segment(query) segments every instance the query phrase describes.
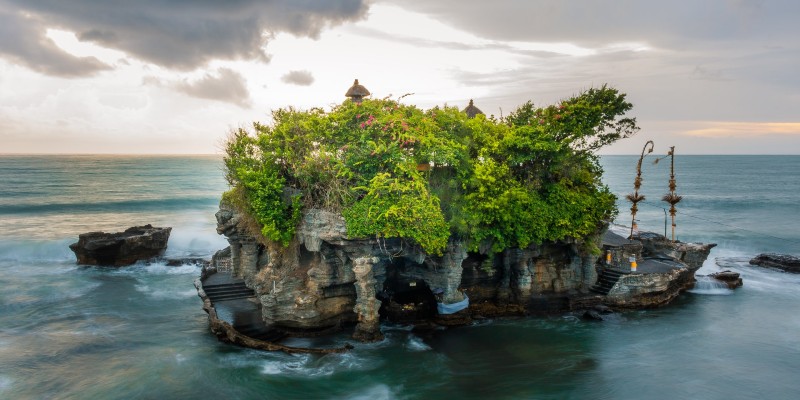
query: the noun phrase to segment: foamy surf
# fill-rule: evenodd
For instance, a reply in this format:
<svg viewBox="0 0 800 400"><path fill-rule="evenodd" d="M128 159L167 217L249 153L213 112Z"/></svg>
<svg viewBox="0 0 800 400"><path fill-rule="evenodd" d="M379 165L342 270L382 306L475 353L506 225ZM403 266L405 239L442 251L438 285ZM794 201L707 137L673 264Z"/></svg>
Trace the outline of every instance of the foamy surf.
<svg viewBox="0 0 800 400"><path fill-rule="evenodd" d="M342 373L357 371L367 371L379 368L383 362L352 352L340 354L330 354L322 356L304 355L298 355L286 357L275 357L260 363L260 372L264 375L277 375L290 376L298 378L311 378L326 377Z"/></svg>
<svg viewBox="0 0 800 400"><path fill-rule="evenodd" d="M404 346L407 350L415 352L430 351L431 347L425 343L421 338L415 335L411 334L408 337Z"/></svg>
<svg viewBox="0 0 800 400"><path fill-rule="evenodd" d="M386 384L378 384L368 388L361 392L351 394L345 397L340 397L341 399L358 400L391 400L397 398L397 394Z"/></svg>
<svg viewBox="0 0 800 400"><path fill-rule="evenodd" d="M728 295L733 294L733 290L729 289L726 283L707 276L696 276L696 280L694 288L688 291L691 293L705 295Z"/></svg>
<svg viewBox="0 0 800 400"><path fill-rule="evenodd" d="M191 298L198 295L196 289L176 290L181 288L154 289L145 284L138 284L134 286L138 292L142 293L155 300L168 300Z"/></svg>

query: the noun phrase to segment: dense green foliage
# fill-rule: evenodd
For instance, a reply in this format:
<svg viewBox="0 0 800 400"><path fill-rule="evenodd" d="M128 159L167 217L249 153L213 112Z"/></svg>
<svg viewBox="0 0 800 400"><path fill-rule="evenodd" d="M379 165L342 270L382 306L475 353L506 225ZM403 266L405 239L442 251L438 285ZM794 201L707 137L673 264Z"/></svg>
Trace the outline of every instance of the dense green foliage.
<svg viewBox="0 0 800 400"><path fill-rule="evenodd" d="M410 239L431 254L440 254L452 234L466 240L471 250L483 248L496 252L511 247L588 236L615 213L615 198L600 181L602 173L595 150L636 132L635 119L623 118L631 106L617 90L603 86L547 107L537 109L530 101L502 120L480 115L471 119L454 107L436 107L426 111L391 100L365 100L362 104L347 101L328 112L318 109L303 111L290 108L274 111L272 126L254 123L255 135L240 129L233 133L226 145L226 176L233 189L226 197L246 209L261 226L264 237L286 244L293 238L303 208L318 207L343 214L350 238L395 237Z"/></svg>

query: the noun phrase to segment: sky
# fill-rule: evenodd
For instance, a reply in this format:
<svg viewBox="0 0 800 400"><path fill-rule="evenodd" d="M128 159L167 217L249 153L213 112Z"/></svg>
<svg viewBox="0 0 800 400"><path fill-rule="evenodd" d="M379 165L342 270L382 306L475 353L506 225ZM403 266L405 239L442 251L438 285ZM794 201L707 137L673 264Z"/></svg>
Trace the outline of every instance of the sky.
<svg viewBox="0 0 800 400"><path fill-rule="evenodd" d="M230 0L0 0L0 154L218 154L230 130L270 122L272 110L284 107L330 107L345 100L344 94L356 78L372 92L374 98L393 97L425 109L442 104L465 108L471 98L487 114L502 116L529 100L543 107L605 83L626 93L641 132L601 150L601 154L638 154L647 140L654 140L658 154L675 145L677 154L800 154L800 23L800 2L793 0L659 0L497 0L492 2L464 0Z"/></svg>

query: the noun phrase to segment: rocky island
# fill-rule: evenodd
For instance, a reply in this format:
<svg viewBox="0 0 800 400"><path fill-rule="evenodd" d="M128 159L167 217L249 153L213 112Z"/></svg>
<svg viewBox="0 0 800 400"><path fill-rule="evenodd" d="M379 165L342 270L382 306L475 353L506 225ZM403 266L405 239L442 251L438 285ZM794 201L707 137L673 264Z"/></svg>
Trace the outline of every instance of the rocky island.
<svg viewBox="0 0 800 400"><path fill-rule="evenodd" d="M632 107L618 91L604 86L541 109L529 102L503 118L487 117L471 102L468 110L446 107L424 111L392 100L364 100L368 90L356 87L347 93L360 93L329 111L284 109L273 112L273 126L254 124L254 134L242 129L232 133L226 147L226 176L232 189L224 194L217 217L217 231L228 239L230 247L218 253L195 284L209 314L212 331L222 340L267 350L308 351L279 344L286 336L309 336L351 328L353 338L363 341L381 340L381 320L411 324L420 329L467 324L481 318L558 313L599 307L626 308L656 307L668 303L694 283L694 275L714 245L673 242L662 236L644 232L627 238L607 228L616 211L615 198L602 183L596 150L638 131L635 120L623 115ZM340 348L318 351L344 351Z"/></svg>

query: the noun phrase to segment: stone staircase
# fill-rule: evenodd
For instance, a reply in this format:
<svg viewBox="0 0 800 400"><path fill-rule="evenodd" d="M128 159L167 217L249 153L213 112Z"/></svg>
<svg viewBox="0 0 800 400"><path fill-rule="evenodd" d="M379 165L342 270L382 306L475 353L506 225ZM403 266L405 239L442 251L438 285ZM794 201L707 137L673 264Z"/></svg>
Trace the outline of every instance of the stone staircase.
<svg viewBox="0 0 800 400"><path fill-rule="evenodd" d="M613 287L617 282L621 276L627 274L624 272L606 268L608 269L603 269L598 277L597 281L589 290L594 293L599 294L604 296L608 294Z"/></svg>
<svg viewBox="0 0 800 400"><path fill-rule="evenodd" d="M230 316L224 319L239 333L250 338L272 343L276 343L287 337L286 333L266 325L261 318L260 305L250 300L256 297L253 289L248 288L243 280L233 277L229 272L219 272L207 277L203 283L203 289L207 297L217 309L218 314Z"/></svg>
<svg viewBox="0 0 800 400"><path fill-rule="evenodd" d="M254 298L255 294L253 290L247 287L243 281L235 281L230 283L203 285L203 289L213 304L220 301Z"/></svg>

